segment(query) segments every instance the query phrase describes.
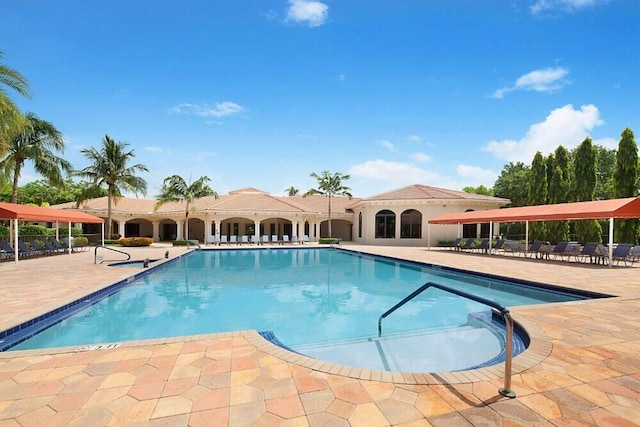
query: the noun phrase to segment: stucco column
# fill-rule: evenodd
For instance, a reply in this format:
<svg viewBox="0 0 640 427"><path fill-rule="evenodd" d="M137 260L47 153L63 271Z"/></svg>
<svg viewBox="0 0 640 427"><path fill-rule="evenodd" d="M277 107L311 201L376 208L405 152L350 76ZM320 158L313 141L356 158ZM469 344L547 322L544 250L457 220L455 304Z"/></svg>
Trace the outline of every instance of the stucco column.
<svg viewBox="0 0 640 427"><path fill-rule="evenodd" d="M207 220L205 218L204 225L204 242L205 244L208 243L211 235L211 225L213 221Z"/></svg>
<svg viewBox="0 0 640 427"><path fill-rule="evenodd" d="M260 242L260 222L259 220L255 220L254 223L254 234L255 240L256 242Z"/></svg>
<svg viewBox="0 0 640 427"><path fill-rule="evenodd" d="M182 220L180 221L176 221L177 228L176 233L176 240L182 240L184 239L183 235L184 225L184 221Z"/></svg>
<svg viewBox="0 0 640 427"><path fill-rule="evenodd" d="M152 235L154 242L156 242L160 241L160 236L159 232L160 228L160 221L153 221L152 224L153 232L152 230Z"/></svg>
<svg viewBox="0 0 640 427"><path fill-rule="evenodd" d="M127 221L125 220L122 220L118 221L118 232L121 236L122 237L126 237L125 232L125 225Z"/></svg>
<svg viewBox="0 0 640 427"><path fill-rule="evenodd" d="M401 213L399 216L398 214L394 212L395 216L396 214L395 231L395 240L400 240L401 238L401 228L402 224L401 219Z"/></svg>

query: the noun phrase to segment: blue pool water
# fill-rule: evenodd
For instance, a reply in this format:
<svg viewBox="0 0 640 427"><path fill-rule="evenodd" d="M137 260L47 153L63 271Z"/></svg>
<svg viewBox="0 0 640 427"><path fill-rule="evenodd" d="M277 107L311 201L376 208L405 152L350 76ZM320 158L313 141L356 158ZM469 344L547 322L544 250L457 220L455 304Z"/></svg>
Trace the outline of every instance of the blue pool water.
<svg viewBox="0 0 640 427"><path fill-rule="evenodd" d="M489 307L434 289L427 290L384 320L383 340L377 340L377 322L380 315L422 284L431 281L493 300L507 307L583 299L576 295L507 282L496 278L462 273L449 269L402 262L334 249L290 249L206 250L193 253L150 272L109 297L93 304L15 346L12 350L82 345L242 330L270 331L284 345L303 354L345 364L388 370L455 370L477 365L492 359L504 349L504 339L487 318ZM368 363L372 349L381 354L380 360ZM415 359L423 360L418 368ZM402 349L394 354L391 348Z"/></svg>

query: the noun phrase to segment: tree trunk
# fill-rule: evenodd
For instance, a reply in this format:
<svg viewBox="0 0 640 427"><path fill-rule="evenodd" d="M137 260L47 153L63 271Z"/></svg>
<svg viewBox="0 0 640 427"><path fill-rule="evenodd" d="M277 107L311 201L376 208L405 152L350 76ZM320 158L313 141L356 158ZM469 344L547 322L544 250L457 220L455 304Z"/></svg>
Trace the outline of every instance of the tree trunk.
<svg viewBox="0 0 640 427"><path fill-rule="evenodd" d="M111 239L112 233L112 219L111 221L112 204L113 190L112 186L108 186L108 196L107 217L107 226L106 233L108 237L108 239Z"/></svg>
<svg viewBox="0 0 640 427"><path fill-rule="evenodd" d="M328 224L329 238L333 238L332 232L332 228L331 209L331 197L329 194L328 207Z"/></svg>
<svg viewBox="0 0 640 427"><path fill-rule="evenodd" d="M184 239L189 241L188 230L189 210L189 203L187 202L185 213L184 235Z"/></svg>
<svg viewBox="0 0 640 427"><path fill-rule="evenodd" d="M14 171L13 180L12 194L11 203L17 203L18 197L18 182L21 169L21 164L17 161L15 167Z"/></svg>

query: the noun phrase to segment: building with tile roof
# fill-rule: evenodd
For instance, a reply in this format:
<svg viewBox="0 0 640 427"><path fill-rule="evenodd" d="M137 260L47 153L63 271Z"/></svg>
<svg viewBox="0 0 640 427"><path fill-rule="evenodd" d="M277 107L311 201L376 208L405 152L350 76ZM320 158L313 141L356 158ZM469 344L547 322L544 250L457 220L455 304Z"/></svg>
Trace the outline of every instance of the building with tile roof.
<svg viewBox="0 0 640 427"><path fill-rule="evenodd" d="M421 246L436 245L438 241L455 238L461 231L468 237L478 237L484 233L482 226L467 225L460 231L456 226L442 225L426 227L428 219L444 213L500 208L510 200L421 185L413 185L365 198L331 197L332 237L364 244ZM239 242L242 236L254 236L259 241L262 236L297 237L308 236L312 242L321 237L328 237L328 199L323 195L281 197L253 188L242 188L217 197L206 197L195 200L191 205L188 217L188 238L206 242L220 241L222 236L236 236ZM112 207L113 233L126 237L141 236L152 237L155 241L184 240L185 203L170 202L156 208L156 200L129 198L125 197ZM106 219L107 213L107 197L85 200L80 206L70 203L52 206L59 209L76 209ZM84 232L100 234L96 227L87 224Z"/></svg>

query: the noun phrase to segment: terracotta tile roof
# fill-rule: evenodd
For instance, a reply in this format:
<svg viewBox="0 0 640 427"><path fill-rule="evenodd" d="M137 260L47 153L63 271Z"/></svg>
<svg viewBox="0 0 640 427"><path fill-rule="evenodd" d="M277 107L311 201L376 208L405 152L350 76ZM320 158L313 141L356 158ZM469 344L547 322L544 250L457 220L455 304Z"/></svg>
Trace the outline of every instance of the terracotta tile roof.
<svg viewBox="0 0 640 427"><path fill-rule="evenodd" d="M306 207L310 211L322 213L328 213L328 200L326 196L320 195L312 195L307 197L297 196L286 197L286 199L292 199L294 202ZM344 196L333 196L331 199L332 209L332 213L336 213L344 211L351 205L362 199L359 198L354 198L350 199Z"/></svg>
<svg viewBox="0 0 640 427"><path fill-rule="evenodd" d="M508 199L505 199L460 191L446 189L418 184L382 193L363 199L364 201L387 200L399 200L422 199L450 199L470 200L503 201L508 204Z"/></svg>

